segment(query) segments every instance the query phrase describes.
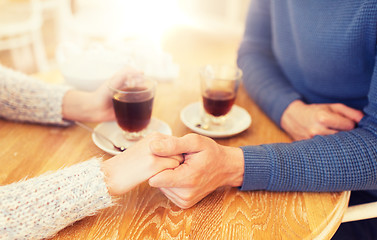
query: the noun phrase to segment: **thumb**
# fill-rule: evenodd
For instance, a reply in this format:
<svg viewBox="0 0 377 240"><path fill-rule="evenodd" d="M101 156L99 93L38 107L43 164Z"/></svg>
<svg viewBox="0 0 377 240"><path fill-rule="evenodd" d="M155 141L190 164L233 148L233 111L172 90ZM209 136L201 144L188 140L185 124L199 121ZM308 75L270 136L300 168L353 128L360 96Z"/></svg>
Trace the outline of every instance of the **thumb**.
<svg viewBox="0 0 377 240"><path fill-rule="evenodd" d="M150 149L153 154L160 156L169 156L182 154L187 153L192 153L201 151L203 149L203 145L201 143L201 136L196 134L189 134L179 138L171 136L158 140L157 139L150 142Z"/></svg>
<svg viewBox="0 0 377 240"><path fill-rule="evenodd" d="M170 138L161 139L157 140L157 139L150 142L149 146L152 153L156 155L164 157L182 154L185 150L183 149L178 148L178 138L172 137L168 137Z"/></svg>

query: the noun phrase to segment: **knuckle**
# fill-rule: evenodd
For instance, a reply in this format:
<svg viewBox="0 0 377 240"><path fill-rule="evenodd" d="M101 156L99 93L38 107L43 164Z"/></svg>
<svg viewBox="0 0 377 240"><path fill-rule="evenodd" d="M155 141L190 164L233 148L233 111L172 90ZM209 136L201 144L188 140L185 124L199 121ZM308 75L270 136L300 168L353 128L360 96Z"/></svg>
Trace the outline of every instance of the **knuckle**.
<svg viewBox="0 0 377 240"><path fill-rule="evenodd" d="M192 206L189 202L181 201L172 201L173 203L182 209L187 209L191 207Z"/></svg>
<svg viewBox="0 0 377 240"><path fill-rule="evenodd" d="M312 138L320 133L319 132L316 128L311 128L310 130L309 128L308 134L309 138Z"/></svg>
<svg viewBox="0 0 377 240"><path fill-rule="evenodd" d="M183 202L185 203L181 204L181 208L183 209L187 209L191 207L193 204L188 202Z"/></svg>
<svg viewBox="0 0 377 240"><path fill-rule="evenodd" d="M212 144L212 145L216 143L213 139L197 134L193 133L190 133L185 136L186 137L192 142L196 142L199 145L203 145Z"/></svg>
<svg viewBox="0 0 377 240"><path fill-rule="evenodd" d="M194 133L189 133L185 135L188 137L195 137L199 135L195 133Z"/></svg>
<svg viewBox="0 0 377 240"><path fill-rule="evenodd" d="M165 139L164 141L166 145L169 149L176 149L177 147L177 143L176 138L167 138L169 139Z"/></svg>
<svg viewBox="0 0 377 240"><path fill-rule="evenodd" d="M328 118L327 114L323 113L325 112L320 112L317 117L317 119L320 124L324 124L328 122Z"/></svg>
<svg viewBox="0 0 377 240"><path fill-rule="evenodd" d="M350 130L355 128L355 123L353 122L349 122L348 128L346 129Z"/></svg>
<svg viewBox="0 0 377 240"><path fill-rule="evenodd" d="M193 191L186 191L180 194L182 195L179 196L182 201L186 203L189 203L194 199L195 195Z"/></svg>
<svg viewBox="0 0 377 240"><path fill-rule="evenodd" d="M200 141L201 137L200 135L194 133L190 133L185 136L193 141Z"/></svg>
<svg viewBox="0 0 377 240"><path fill-rule="evenodd" d="M190 136L194 139L192 140L199 142L197 143L202 143L206 141L211 141L213 140L209 138L201 135L192 133L192 136Z"/></svg>

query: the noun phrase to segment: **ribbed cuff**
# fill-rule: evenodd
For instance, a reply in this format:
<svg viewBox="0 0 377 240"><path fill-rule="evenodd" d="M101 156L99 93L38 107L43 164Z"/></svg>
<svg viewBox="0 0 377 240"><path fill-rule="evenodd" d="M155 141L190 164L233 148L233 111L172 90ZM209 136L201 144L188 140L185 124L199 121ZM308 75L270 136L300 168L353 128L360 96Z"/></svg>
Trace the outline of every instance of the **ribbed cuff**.
<svg viewBox="0 0 377 240"><path fill-rule="evenodd" d="M271 173L271 159L268 158L268 153L266 149L261 146L245 146L240 148L243 150L244 156L244 174L243 183L240 189L244 191L253 190L263 190L267 188L270 179Z"/></svg>
<svg viewBox="0 0 377 240"><path fill-rule="evenodd" d="M284 95L284 98L279 98L274 101L275 103L271 112L271 118L274 122L276 125L281 127L281 118L286 109L293 101L297 100L301 100L301 99L296 93L292 93L290 94L288 93Z"/></svg>
<svg viewBox="0 0 377 240"><path fill-rule="evenodd" d="M64 97L67 92L68 91L72 89L72 87L63 85L52 85L51 88L49 99L52 99L49 103L47 108L49 109L48 114L48 118L47 116L48 121L47 123L60 125L61 126L68 126L73 124L73 122L69 120L64 119L63 116L63 101Z"/></svg>

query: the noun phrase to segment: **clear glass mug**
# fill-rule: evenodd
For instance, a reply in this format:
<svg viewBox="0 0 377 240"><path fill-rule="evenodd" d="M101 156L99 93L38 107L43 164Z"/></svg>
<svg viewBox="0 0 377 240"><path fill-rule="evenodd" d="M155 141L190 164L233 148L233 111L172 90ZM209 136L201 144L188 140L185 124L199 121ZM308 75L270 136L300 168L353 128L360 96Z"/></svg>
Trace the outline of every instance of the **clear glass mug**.
<svg viewBox="0 0 377 240"><path fill-rule="evenodd" d="M242 79L242 70L235 66L229 65L206 65L200 69L200 78L201 92L204 111L205 113L204 120L207 124L220 126L224 123L226 119L228 114L231 110L236 98L238 89Z"/></svg>
<svg viewBox="0 0 377 240"><path fill-rule="evenodd" d="M116 119L119 126L123 131L124 136L127 140L134 141L138 140L144 137L146 133L146 129L150 122L152 113L154 96L157 83L153 80L148 78L141 74L131 74L128 76L120 78L114 77L109 83L109 88L111 92Z"/></svg>

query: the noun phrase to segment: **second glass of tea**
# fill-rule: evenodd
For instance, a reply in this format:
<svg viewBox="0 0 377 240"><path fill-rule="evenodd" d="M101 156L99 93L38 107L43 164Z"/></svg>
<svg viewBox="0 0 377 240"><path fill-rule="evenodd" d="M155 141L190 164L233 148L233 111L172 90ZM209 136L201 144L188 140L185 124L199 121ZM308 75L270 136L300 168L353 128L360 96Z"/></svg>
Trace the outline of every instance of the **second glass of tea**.
<svg viewBox="0 0 377 240"><path fill-rule="evenodd" d="M116 78L116 77L109 82L109 87L112 95L112 99L117 122L120 128L123 130L124 136L127 140L134 141L138 140L144 137L146 133L146 129L150 122L151 118L154 98L156 86L156 82L153 80L148 78L141 74L130 74L129 76L125 76L121 78Z"/></svg>
<svg viewBox="0 0 377 240"><path fill-rule="evenodd" d="M227 115L231 110L236 98L237 93L242 77L242 70L235 66L229 65L207 65L201 68L200 73L201 92L203 103L203 107L205 112L205 116L204 121L209 122L209 124L216 126L221 126L226 121Z"/></svg>

